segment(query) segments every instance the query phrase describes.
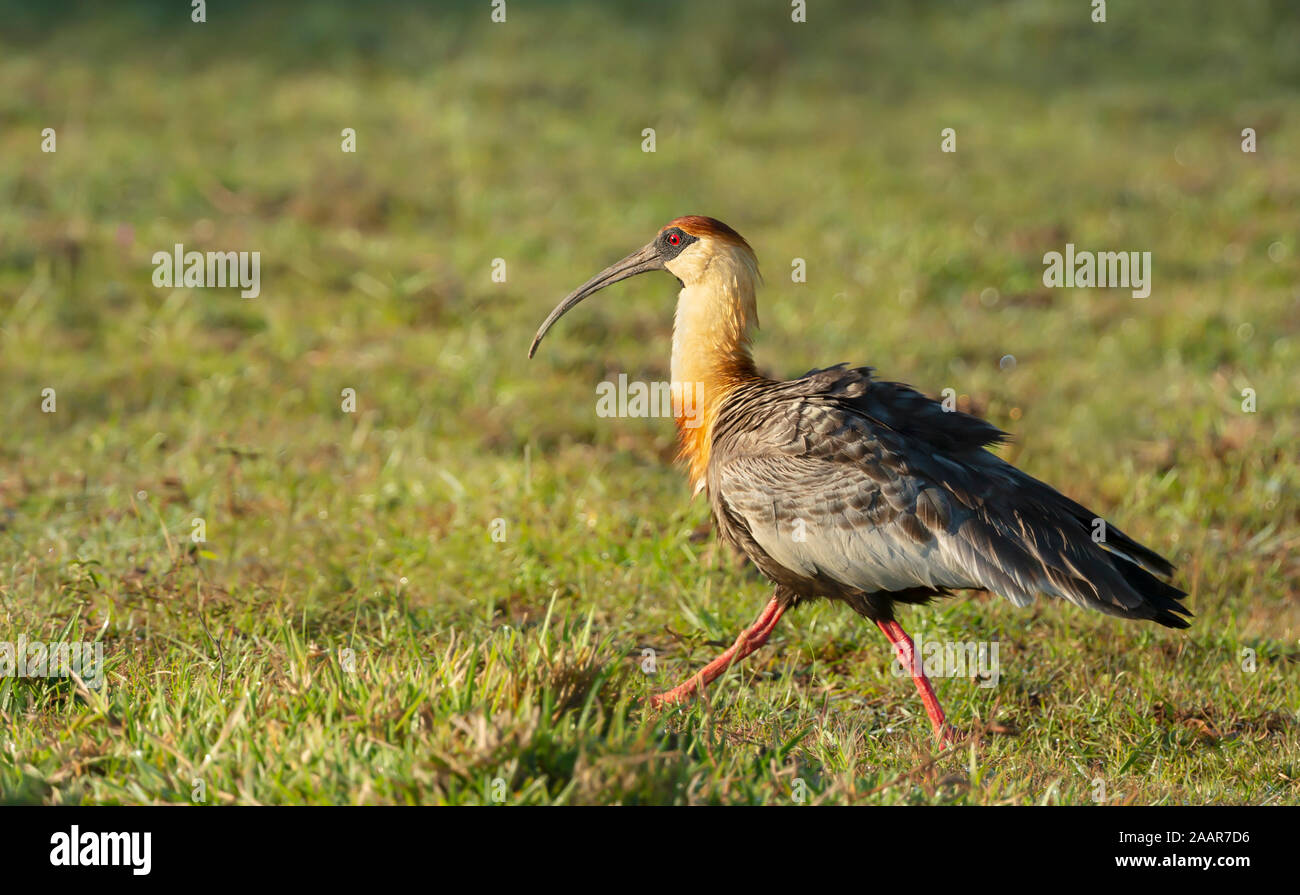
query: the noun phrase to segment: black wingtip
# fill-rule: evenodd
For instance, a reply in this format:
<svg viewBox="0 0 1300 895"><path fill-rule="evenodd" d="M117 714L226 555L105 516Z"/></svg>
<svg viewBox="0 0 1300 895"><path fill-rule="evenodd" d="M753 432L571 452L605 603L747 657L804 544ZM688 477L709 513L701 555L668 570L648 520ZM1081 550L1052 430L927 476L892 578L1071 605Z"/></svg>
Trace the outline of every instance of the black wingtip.
<svg viewBox="0 0 1300 895"><path fill-rule="evenodd" d="M1193 617L1193 613L1180 601L1188 596L1184 591L1152 574L1126 556L1110 552L1111 563L1123 577L1128 585L1139 595L1150 610L1149 620L1170 628L1183 629L1190 627L1190 623L1180 616ZM1142 548L1172 572L1172 564L1150 551Z"/></svg>

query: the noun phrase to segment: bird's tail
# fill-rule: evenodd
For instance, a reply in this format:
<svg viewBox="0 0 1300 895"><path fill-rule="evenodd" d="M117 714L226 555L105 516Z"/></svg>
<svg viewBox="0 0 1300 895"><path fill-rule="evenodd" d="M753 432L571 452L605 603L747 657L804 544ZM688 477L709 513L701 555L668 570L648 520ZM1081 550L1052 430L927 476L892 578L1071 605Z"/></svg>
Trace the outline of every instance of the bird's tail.
<svg viewBox="0 0 1300 895"><path fill-rule="evenodd" d="M1148 619L1170 628L1188 628L1190 623L1179 615L1191 617L1192 613L1179 601L1187 596L1186 592L1164 580L1173 574L1174 566L1166 559L1127 535L1109 523L1106 527L1103 543L1097 545L1112 567L1142 602L1137 606L1115 606L1115 613L1124 617ZM1080 525L1089 530L1097 517L1081 507L1074 515Z"/></svg>
<svg viewBox="0 0 1300 895"><path fill-rule="evenodd" d="M1113 616L1152 621L1170 628L1188 628L1191 613L1181 602L1187 593L1165 580L1175 571L1172 563L1108 523L1099 528L1100 517L1041 482L1016 470L1016 500L1009 504L991 501L984 505L978 532L972 530L973 564L983 572L981 586L994 590L1020 605L1029 605L1036 593L1046 593Z"/></svg>
<svg viewBox="0 0 1300 895"><path fill-rule="evenodd" d="M1170 628L1188 628L1190 623L1175 612L1189 617L1193 614L1179 601L1187 596L1186 592L1156 577L1139 565L1118 552L1110 551L1113 565L1132 589L1143 599L1144 604L1151 612L1149 619Z"/></svg>

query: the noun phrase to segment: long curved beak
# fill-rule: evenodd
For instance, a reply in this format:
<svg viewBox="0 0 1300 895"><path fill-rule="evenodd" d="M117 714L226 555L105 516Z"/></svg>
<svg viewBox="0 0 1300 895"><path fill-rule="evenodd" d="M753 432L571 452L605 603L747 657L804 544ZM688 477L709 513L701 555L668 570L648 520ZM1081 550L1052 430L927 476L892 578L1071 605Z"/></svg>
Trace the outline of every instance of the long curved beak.
<svg viewBox="0 0 1300 895"><path fill-rule="evenodd" d="M653 242L601 272L563 299L551 312L541 325L533 339L528 352L528 358L533 357L541 340L556 321L585 298L616 282L647 271L665 269L663 261L657 248Z"/></svg>

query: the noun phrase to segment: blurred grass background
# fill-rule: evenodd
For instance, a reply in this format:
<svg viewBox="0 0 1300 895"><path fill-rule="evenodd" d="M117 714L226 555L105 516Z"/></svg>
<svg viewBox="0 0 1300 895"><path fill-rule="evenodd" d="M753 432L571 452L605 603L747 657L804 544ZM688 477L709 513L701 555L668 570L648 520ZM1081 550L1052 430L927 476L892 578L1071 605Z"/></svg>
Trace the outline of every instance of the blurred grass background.
<svg viewBox="0 0 1300 895"><path fill-rule="evenodd" d="M1091 801L1099 778L1116 801L1297 801L1300 272L1300 13L1284 1L1112 3L1101 25L1083 2L810 2L807 24L791 24L788 3L509 3L506 24L492 24L490 4L210 4L203 25L180 3L7 9L0 63L0 638L100 637L111 658L106 692L28 679L0 679L0 797L15 801L188 801L197 777L222 801L486 801L500 778L510 801L788 802L793 778L809 781L816 801ZM976 751L926 766L927 728L909 682L890 676L884 639L838 606L805 608L706 705L666 719L645 715L636 698L683 675L755 615L768 588L702 535L708 509L687 499L669 421L596 417L599 380L667 378L674 286L665 276L624 283L566 317L531 364L524 356L533 329L558 298L685 212L719 216L750 239L765 269L757 360L774 377L848 360L935 394L951 386L971 409L1018 436L1004 454L1175 560L1197 621L1189 633L1158 631L1043 602L1027 613L983 596L905 615L927 638L1002 642L1002 684L939 681L939 694L959 726L989 729ZM151 255L180 242L188 249L261 251L262 293L153 288ZM1043 289L1042 255L1065 247L1153 252L1153 291ZM660 655L657 676L638 673L643 648ZM1257 129L1259 152L1241 152L1242 128ZM957 130L958 152L938 151L945 127ZM356 128L358 152L339 151L344 127ZM189 542L193 518L206 521L207 544ZM56 129L58 152L39 151L44 127ZM40 412L43 388L57 390L57 413ZM807 260L807 283L790 282L794 257ZM357 413L341 413L342 389L356 389ZM354 649L359 671L342 670L338 650ZM656 153L641 152L645 127L657 129ZM1244 388L1256 391L1258 412L1241 412ZM491 281L493 259L506 259L507 282ZM1242 672L1242 649L1255 650L1258 671Z"/></svg>

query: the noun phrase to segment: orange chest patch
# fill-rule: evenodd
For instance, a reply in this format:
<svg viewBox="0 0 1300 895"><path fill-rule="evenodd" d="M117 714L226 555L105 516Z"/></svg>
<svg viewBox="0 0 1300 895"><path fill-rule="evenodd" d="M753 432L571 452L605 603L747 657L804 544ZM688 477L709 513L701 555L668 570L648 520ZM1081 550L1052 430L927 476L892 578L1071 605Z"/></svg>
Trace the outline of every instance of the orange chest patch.
<svg viewBox="0 0 1300 895"><path fill-rule="evenodd" d="M685 416L677 416L677 424L680 447L678 457L687 463L689 477L693 493L698 493L704 486L707 476L711 445L711 434L713 413L706 410L694 419L690 419Z"/></svg>

